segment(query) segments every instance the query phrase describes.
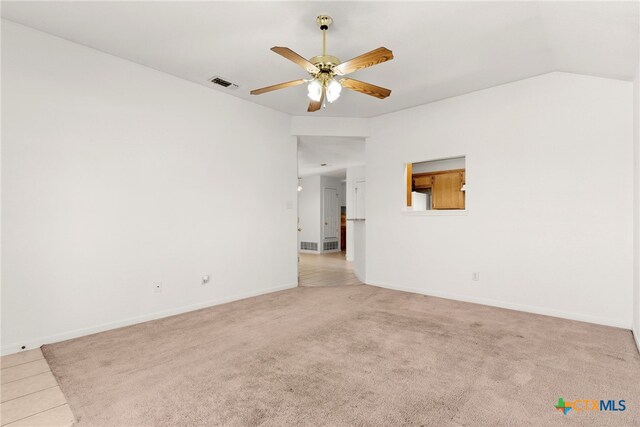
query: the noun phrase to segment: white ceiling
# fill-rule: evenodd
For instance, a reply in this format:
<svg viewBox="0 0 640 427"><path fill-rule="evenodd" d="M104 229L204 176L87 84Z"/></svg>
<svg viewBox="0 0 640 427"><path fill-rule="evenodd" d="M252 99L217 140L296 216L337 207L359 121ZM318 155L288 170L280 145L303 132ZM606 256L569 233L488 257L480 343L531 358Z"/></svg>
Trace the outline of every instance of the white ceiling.
<svg viewBox="0 0 640 427"><path fill-rule="evenodd" d="M365 163L365 138L343 137L307 136L298 136L298 176L306 176L319 174L341 178L345 178L345 171L346 167L361 165ZM327 166L319 166L325 162Z"/></svg>
<svg viewBox="0 0 640 427"><path fill-rule="evenodd" d="M553 71L562 71L629 80L633 78L638 59L638 2L346 2L197 2L157 1L20 2L2 1L2 17L210 87L209 78L219 75L241 86L234 91L213 88L294 115L307 115L306 87L299 86L257 96L250 96L249 90L277 83L307 77L303 70L269 50L273 45L286 46L308 58L321 52L321 33L315 23L315 17L322 13L330 14L335 20L328 34L328 52L344 61L382 45L394 51L395 60L355 73L351 77L393 89L390 98L382 100L346 90L338 101L314 115L345 117L370 117Z"/></svg>

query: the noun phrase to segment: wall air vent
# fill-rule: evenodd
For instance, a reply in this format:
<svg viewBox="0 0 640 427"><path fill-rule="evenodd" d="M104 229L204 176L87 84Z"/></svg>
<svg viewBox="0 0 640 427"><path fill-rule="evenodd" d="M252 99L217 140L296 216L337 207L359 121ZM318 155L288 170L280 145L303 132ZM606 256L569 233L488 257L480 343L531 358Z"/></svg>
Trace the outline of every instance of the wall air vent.
<svg viewBox="0 0 640 427"><path fill-rule="evenodd" d="M210 79L210 82L228 89L236 89L239 87L238 85L228 81L218 76L214 76L214 77Z"/></svg>
<svg viewBox="0 0 640 427"><path fill-rule="evenodd" d="M318 243L316 242L307 242L301 241L300 244L300 249L303 250L318 251Z"/></svg>
<svg viewBox="0 0 640 427"><path fill-rule="evenodd" d="M323 250L327 251L330 250L337 250L338 248L338 242L336 241L333 241L329 242L324 242L323 246Z"/></svg>

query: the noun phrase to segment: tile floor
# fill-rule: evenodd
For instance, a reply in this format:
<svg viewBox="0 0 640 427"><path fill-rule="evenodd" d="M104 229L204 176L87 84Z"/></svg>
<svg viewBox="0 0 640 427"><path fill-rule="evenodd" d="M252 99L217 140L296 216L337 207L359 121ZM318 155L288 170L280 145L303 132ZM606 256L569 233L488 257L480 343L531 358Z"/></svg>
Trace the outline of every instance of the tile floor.
<svg viewBox="0 0 640 427"><path fill-rule="evenodd" d="M299 286L309 287L322 286L334 286L359 285L363 283L355 276L353 269L353 263L346 261L344 252L334 252L336 253L319 254L299 253Z"/></svg>
<svg viewBox="0 0 640 427"><path fill-rule="evenodd" d="M71 426L75 420L67 402L40 349L39 348L1 357L0 362L0 381L1 385L0 402L0 424L7 427L30 426L45 426L50 427Z"/></svg>

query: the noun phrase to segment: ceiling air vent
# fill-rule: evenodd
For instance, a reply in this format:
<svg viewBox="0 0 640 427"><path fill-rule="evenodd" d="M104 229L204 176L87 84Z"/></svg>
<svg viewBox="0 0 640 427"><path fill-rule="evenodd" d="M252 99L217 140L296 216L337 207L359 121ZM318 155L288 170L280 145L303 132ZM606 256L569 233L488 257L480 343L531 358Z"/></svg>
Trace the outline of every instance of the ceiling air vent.
<svg viewBox="0 0 640 427"><path fill-rule="evenodd" d="M210 82L228 89L235 89L239 87L238 85L228 81L218 76L214 76L214 77L210 79Z"/></svg>

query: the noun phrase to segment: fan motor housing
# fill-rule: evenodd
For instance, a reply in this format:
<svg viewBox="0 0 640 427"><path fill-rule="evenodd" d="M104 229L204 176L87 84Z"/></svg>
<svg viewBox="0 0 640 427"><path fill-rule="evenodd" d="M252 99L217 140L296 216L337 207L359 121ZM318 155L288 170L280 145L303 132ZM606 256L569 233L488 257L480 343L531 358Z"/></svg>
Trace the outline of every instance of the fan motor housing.
<svg viewBox="0 0 640 427"><path fill-rule="evenodd" d="M341 62L337 57L329 55L322 55L313 57L308 61L317 67L322 71L330 71L336 66L340 64Z"/></svg>

